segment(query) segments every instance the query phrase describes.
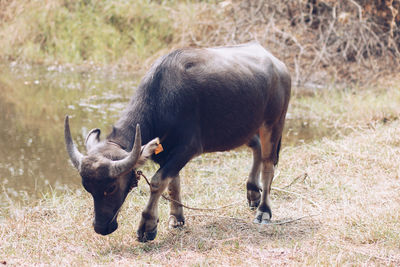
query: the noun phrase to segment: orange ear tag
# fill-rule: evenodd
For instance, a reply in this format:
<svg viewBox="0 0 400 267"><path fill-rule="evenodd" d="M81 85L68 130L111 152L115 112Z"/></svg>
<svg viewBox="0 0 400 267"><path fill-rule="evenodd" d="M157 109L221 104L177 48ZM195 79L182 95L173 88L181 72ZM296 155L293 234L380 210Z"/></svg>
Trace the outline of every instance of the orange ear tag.
<svg viewBox="0 0 400 267"><path fill-rule="evenodd" d="M157 147L154 152L155 152L155 156L156 155L162 152L163 150L163 148L160 142Z"/></svg>

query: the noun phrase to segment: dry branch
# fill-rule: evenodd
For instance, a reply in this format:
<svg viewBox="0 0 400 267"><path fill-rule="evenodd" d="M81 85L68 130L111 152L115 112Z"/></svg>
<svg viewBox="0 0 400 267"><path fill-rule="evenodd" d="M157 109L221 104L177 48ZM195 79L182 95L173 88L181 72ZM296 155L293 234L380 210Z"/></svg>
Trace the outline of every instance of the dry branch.
<svg viewBox="0 0 400 267"><path fill-rule="evenodd" d="M381 0L370 1L362 0L333 1L329 0L274 0L270 1L262 0L255 1L249 0L243 1L234 0L221 2L219 10L206 10L199 16L199 20L184 37L190 43L199 46L233 44L256 40L264 45L286 63L292 71L294 83L298 85L303 85L309 83L319 84L331 80L343 82L369 83L373 79L383 73L395 72L399 70L400 60L400 17L399 13L400 5L400 0L385 1Z"/></svg>

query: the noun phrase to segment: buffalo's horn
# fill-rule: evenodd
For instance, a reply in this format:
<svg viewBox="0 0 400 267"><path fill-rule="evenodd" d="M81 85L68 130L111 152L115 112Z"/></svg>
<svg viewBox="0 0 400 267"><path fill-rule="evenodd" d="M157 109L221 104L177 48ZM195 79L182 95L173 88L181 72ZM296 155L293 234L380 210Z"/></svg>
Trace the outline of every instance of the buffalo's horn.
<svg viewBox="0 0 400 267"><path fill-rule="evenodd" d="M141 150L141 133L139 124L137 124L134 144L132 150L124 159L116 161L112 161L110 168L110 176L113 177L117 177L132 170L139 158Z"/></svg>
<svg viewBox="0 0 400 267"><path fill-rule="evenodd" d="M65 140L67 151L72 162L75 167L79 172L80 170L81 164L83 156L78 150L74 144L72 139L69 124L69 116L66 116L65 120L65 124L64 133Z"/></svg>

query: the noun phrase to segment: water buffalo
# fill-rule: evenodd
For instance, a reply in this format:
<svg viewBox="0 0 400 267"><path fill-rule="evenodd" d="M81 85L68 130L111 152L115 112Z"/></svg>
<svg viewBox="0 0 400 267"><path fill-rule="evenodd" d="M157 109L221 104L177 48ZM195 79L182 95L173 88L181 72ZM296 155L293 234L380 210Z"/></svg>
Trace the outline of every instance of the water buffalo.
<svg viewBox="0 0 400 267"><path fill-rule="evenodd" d="M68 153L73 164L81 175L84 188L93 195L95 216L93 224L96 232L103 235L110 234L118 228L117 215L130 189L136 185L135 169L150 158L161 166L151 179L151 193L147 204L143 211L137 232L139 241L144 242L156 238L158 218L158 202L162 193L167 187L170 198L181 202L179 172L191 159L203 153L230 150L245 144L253 150L253 164L247 183L247 197L250 207L257 208L255 223L268 223L272 215L269 197L275 166L278 162L281 140L291 89L291 78L284 64L257 43L202 49L192 48L176 50L158 59L143 78L134 95L106 139L101 142L99 129L92 129L85 140L87 155L80 154L72 140L67 116L65 122L65 140ZM185 221L181 205L171 201L169 227L181 227ZM153 154L159 142L158 136L165 151L158 154Z"/></svg>

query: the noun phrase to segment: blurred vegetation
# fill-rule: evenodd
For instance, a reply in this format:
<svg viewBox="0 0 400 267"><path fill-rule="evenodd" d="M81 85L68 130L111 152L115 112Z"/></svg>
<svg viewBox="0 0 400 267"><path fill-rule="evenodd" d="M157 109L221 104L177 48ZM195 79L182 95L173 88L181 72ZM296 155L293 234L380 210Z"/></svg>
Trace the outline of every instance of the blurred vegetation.
<svg viewBox="0 0 400 267"><path fill-rule="evenodd" d="M167 12L167 5L163 3L156 3L144 0L134 1L95 1L89 0L81 1L67 0L37 1L24 0L20 1L0 1L1 22L0 31L2 50L1 55L12 60L52 63L56 61L63 63L71 63L80 64L86 61L91 61L98 64L114 63L123 58L128 58L136 64L171 43L173 36L173 22Z"/></svg>
<svg viewBox="0 0 400 267"><path fill-rule="evenodd" d="M123 0L105 1L83 0L22 0L18 1L2 0L0 4L0 57L14 61L50 64L58 63L65 64L116 66L128 69L144 69L157 57L176 47L194 46L200 47L241 43L256 40L285 62L290 67L295 85L300 85L321 83L341 82L369 83L382 75L398 72L400 63L400 0L347 0L343 1L323 0L211 0L207 1L197 0Z"/></svg>

